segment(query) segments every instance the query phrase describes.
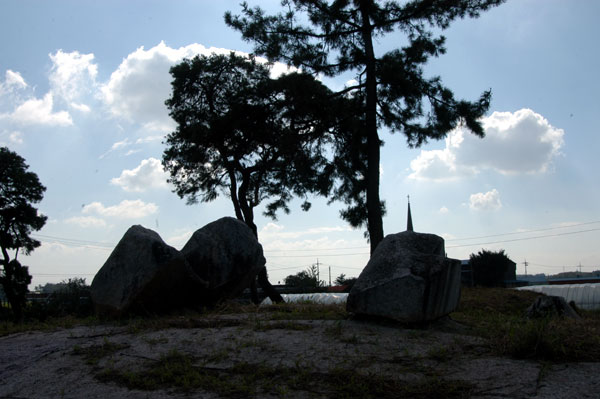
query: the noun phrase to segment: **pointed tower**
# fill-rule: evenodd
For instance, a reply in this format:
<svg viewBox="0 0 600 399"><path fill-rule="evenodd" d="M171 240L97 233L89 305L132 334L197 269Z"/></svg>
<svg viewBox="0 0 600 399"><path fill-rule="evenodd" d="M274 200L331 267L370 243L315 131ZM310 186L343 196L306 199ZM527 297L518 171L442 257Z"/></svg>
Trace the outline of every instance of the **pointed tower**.
<svg viewBox="0 0 600 399"><path fill-rule="evenodd" d="M408 200L408 204L407 223L407 231L414 231L413 228L412 218L411 214L410 203L410 198L411 197L407 196Z"/></svg>

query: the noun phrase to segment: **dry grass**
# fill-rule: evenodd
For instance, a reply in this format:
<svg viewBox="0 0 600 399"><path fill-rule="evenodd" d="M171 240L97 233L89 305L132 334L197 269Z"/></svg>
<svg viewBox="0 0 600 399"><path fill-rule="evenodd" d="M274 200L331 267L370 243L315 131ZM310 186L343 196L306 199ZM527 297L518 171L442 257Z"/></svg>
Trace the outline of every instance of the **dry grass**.
<svg viewBox="0 0 600 399"><path fill-rule="evenodd" d="M498 354L521 358L537 359L556 362L571 361L600 361L600 312L581 312L582 320L576 320L558 317L530 320L525 317L525 310L540 294L527 291L520 291L498 288L463 288L461 303L458 310L450 316L455 320L472 327L475 333L489 339L491 349Z"/></svg>

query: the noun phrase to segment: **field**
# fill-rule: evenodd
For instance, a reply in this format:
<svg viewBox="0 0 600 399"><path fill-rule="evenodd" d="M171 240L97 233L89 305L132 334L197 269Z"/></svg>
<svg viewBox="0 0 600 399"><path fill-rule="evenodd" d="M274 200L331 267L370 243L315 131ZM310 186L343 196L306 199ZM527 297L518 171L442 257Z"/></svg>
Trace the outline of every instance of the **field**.
<svg viewBox="0 0 600 399"><path fill-rule="evenodd" d="M7 323L1 324L0 353L0 397L118 398L211 397L309 398L313 397L358 398L405 398L595 397L600 387L596 377L600 352L600 313L584 312L582 321L554 319L527 321L522 314L537 294L503 289L468 289L463 291L460 308L450 317L427 326L409 326L378 320L353 319L340 305L290 304L261 307L227 304L209 312L191 312L159 317L108 321L66 318L18 326Z"/></svg>

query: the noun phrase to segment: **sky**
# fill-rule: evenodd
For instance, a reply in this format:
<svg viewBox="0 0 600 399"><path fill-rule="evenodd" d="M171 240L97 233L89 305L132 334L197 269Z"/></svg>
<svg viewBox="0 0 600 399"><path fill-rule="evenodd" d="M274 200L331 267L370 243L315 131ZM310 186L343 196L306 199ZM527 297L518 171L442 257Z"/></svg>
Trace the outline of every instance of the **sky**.
<svg viewBox="0 0 600 399"><path fill-rule="evenodd" d="M44 228L33 235L43 244L21 262L29 267L33 286L83 276L89 284L129 226L139 224L157 231L165 241L179 250L195 230L221 217L235 215L228 197L191 206L174 194L161 167L164 136L176 128L163 102L170 96L170 66L197 54L251 52L253 46L222 21L227 10L240 14L239 0L133 0L125 1L59 0L53 1L3 0L0 4L0 144L20 154L47 189L38 210L49 218ZM447 52L424 67L426 76L439 76L457 97L475 101L484 90L492 89L491 109L482 121L487 134L483 140L457 128L444 140L431 142L419 148L409 149L403 136L382 129L381 194L389 209L384 219L385 235L406 229L407 195L410 199L415 230L444 236L448 257L465 259L483 249L502 250L517 264L517 272L529 274L600 270L600 239L599 130L600 54L598 50L600 3L594 0L511 0L476 19L457 20L445 31ZM300 200L291 202L291 213L271 220L257 213L259 239L264 249L270 279L274 284L318 262L322 280L327 283L341 274L357 276L368 261L369 248L361 229L353 230L339 216L340 204L327 205L326 199L313 197L313 207L307 214L300 209ZM380 55L404 42L401 32L393 32L376 40L376 52ZM353 74L322 80L333 90L343 88ZM249 1L273 12L280 10L279 1ZM280 65L275 73L287 70Z"/></svg>

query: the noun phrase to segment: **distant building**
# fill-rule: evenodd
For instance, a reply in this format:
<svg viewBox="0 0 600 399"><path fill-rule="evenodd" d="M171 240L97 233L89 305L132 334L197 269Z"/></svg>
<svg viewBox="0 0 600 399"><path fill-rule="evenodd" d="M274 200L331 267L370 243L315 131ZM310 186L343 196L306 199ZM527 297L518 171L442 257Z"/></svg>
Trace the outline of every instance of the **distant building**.
<svg viewBox="0 0 600 399"><path fill-rule="evenodd" d="M503 267L502 273L499 276L497 282L493 285L504 287L516 287L528 285L527 281L518 280L516 273L516 263L506 257L506 261ZM461 281L463 286L485 285L477 281L477 277L472 268L469 259L465 260L461 260Z"/></svg>

